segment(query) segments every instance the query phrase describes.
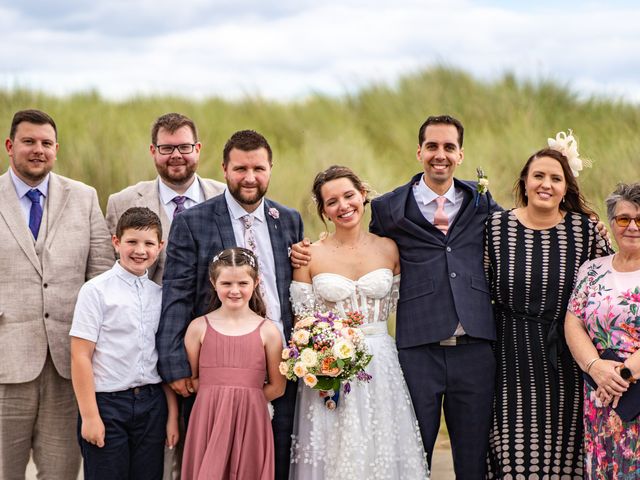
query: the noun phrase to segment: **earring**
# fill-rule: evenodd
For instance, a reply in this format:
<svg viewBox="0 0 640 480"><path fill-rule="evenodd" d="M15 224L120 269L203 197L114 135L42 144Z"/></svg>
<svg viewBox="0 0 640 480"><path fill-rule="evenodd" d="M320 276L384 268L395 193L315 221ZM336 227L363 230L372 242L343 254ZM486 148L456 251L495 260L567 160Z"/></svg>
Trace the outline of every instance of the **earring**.
<svg viewBox="0 0 640 480"><path fill-rule="evenodd" d="M528 195L527 191L525 189L524 194L524 196L527 197Z"/></svg>

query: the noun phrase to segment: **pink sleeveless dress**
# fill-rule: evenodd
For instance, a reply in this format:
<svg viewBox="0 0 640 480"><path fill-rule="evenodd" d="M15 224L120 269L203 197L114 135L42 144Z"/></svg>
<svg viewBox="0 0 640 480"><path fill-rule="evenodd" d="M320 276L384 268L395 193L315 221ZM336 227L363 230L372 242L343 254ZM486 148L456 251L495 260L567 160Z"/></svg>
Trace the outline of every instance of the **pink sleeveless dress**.
<svg viewBox="0 0 640 480"><path fill-rule="evenodd" d="M229 336L216 331L205 316L207 325L199 360L199 390L189 422L182 465L182 479L187 480L229 479L248 480L272 480L274 476L274 449L272 429L263 390L266 373L266 358L260 334L260 328L264 321L253 331L245 335Z"/></svg>

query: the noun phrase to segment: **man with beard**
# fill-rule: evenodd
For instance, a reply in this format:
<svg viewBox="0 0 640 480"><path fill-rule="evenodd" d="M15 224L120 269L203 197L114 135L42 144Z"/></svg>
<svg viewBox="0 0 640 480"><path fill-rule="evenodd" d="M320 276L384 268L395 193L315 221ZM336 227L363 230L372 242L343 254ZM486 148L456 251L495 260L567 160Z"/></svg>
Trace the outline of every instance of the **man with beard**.
<svg viewBox="0 0 640 480"><path fill-rule="evenodd" d="M159 176L154 180L140 182L110 196L108 200L106 220L113 235L120 215L130 207L147 207L160 217L165 242L173 218L178 213L217 195L224 191L224 183L199 177L196 173L202 144L198 141L196 125L191 119L178 113L168 113L158 118L152 126L150 152ZM149 270L149 278L161 285L165 258L165 249L160 254L156 264Z"/></svg>
<svg viewBox="0 0 640 480"><path fill-rule="evenodd" d="M190 320L210 312L212 288L209 278L209 265L215 255L227 248L240 246L254 251L259 258L260 286L267 308L267 316L279 329L283 337L288 339L292 326L292 315L289 299L289 286L292 276L288 253L290 246L303 238L303 224L299 212L265 198L272 170L272 151L266 139L256 131L244 130L233 134L224 147L222 166L227 185L224 193L186 211L175 218L169 234L163 284L163 301L161 317L156 339L159 356L158 367L160 375L180 396L193 398L194 391L189 364L184 345L184 335ZM289 459L295 402L296 384L288 382L285 395L273 401L274 412L273 425L275 445L276 479L288 478Z"/></svg>
<svg viewBox="0 0 640 480"><path fill-rule="evenodd" d="M56 123L47 113L37 110L22 110L14 115L9 136L5 141L10 167L0 178L0 316L0 476L3 480L24 479L30 453L37 468L38 478L69 479L77 477L80 463L80 452L76 438L77 406L72 388L69 333L78 291L85 281L111 268L114 258L109 235L95 189L52 172L59 148Z"/></svg>

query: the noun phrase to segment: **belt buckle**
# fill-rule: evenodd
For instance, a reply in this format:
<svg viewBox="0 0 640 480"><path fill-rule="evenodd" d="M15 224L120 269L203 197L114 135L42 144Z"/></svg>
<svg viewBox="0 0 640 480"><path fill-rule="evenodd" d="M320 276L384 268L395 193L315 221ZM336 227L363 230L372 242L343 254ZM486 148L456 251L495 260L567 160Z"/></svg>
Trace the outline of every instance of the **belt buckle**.
<svg viewBox="0 0 640 480"><path fill-rule="evenodd" d="M455 335L444 340L441 340L439 343L440 346L456 346L457 344L457 338Z"/></svg>

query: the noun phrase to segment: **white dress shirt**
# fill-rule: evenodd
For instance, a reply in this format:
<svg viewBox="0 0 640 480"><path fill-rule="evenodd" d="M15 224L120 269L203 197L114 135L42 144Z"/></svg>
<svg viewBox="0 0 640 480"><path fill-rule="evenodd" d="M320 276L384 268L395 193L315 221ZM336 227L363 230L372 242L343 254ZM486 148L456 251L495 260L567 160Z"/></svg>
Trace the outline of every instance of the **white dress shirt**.
<svg viewBox="0 0 640 480"><path fill-rule="evenodd" d="M264 199L251 215L254 217L253 228L257 245L260 277L266 297L267 318L273 321L279 330L284 342L284 333L275 273L275 262L267 223L265 218ZM228 206L235 238L237 245L249 249L245 242L243 222L239 219L248 214L226 188L224 194Z"/></svg>
<svg viewBox="0 0 640 480"><path fill-rule="evenodd" d="M440 196L445 197L444 209L449 219L449 225L452 224L461 207L464 200L464 192L460 189L456 189L453 182L448 190L442 196L436 193L426 185L423 174L419 182L413 184L413 192L415 199L422 214L430 223L434 223L435 212L437 208L437 204L436 199Z"/></svg>
<svg viewBox="0 0 640 480"><path fill-rule="evenodd" d="M92 360L95 388L96 392L117 392L144 385L161 383L161 379L157 371L158 354L155 345L155 337L159 322L162 297L162 288L148 278L146 273L139 277L125 270L118 261L111 269L86 282L79 292L69 335L96 343Z"/></svg>
<svg viewBox="0 0 640 480"><path fill-rule="evenodd" d="M45 201L48 194L49 175L48 173L41 183L34 187L29 186L24 182L14 173L12 167L9 168L10 176L14 185L18 199L22 209L26 224L29 225L30 214L32 203L30 199L26 195L31 189L38 189L42 195L39 200L41 206L44 212L46 202Z"/></svg>
<svg viewBox="0 0 640 480"><path fill-rule="evenodd" d="M195 176L194 180L187 190L183 194L179 194L169 187L160 179L158 183L159 187L159 195L164 209L169 219L173 219L174 212L178 206L172 200L177 196L182 196L186 197L184 204L185 210L202 202L204 198L204 194L200 186L200 183Z"/></svg>

